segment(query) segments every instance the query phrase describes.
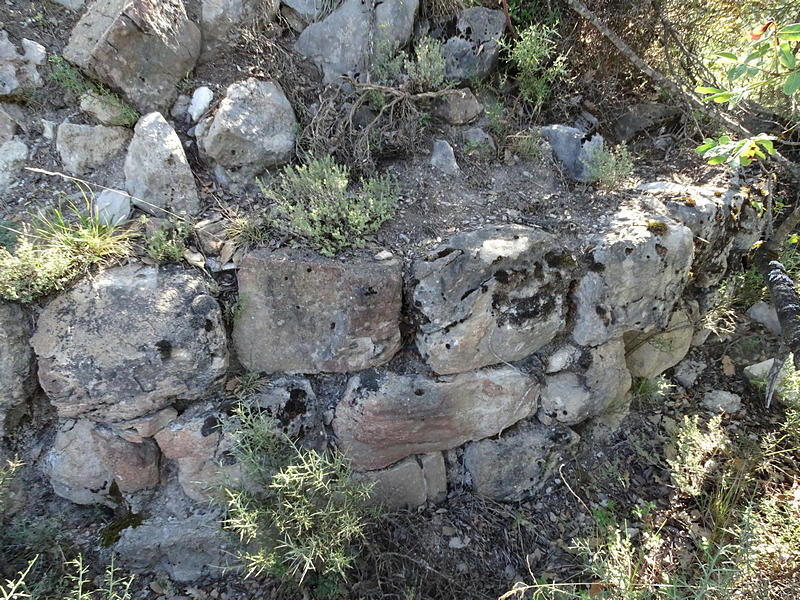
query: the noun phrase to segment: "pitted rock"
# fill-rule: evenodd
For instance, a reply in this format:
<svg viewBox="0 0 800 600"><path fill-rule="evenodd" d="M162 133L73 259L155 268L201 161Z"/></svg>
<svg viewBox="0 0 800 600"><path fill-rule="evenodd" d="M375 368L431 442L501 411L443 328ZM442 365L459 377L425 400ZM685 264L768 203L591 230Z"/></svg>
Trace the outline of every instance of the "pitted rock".
<svg viewBox="0 0 800 600"><path fill-rule="evenodd" d="M500 48L500 40L507 24L502 10L492 10L479 6L464 9L458 13L456 25L457 35L444 42L443 51L445 62L445 74L447 78L460 81L472 78L484 78L492 71L498 59Z"/></svg>
<svg viewBox="0 0 800 600"><path fill-rule="evenodd" d="M578 285L574 295L576 314L572 337L579 345L599 345L616 338L629 331L645 331L666 325L675 304L688 282L694 254L693 236L688 228L665 217L659 222L652 216L630 208L623 208L618 213L607 230L594 240L595 246L591 253L592 264Z"/></svg>
<svg viewBox="0 0 800 600"><path fill-rule="evenodd" d="M628 369L632 377L652 379L679 363L689 351L694 333L692 324L685 310L675 310L665 330L647 333L635 332L625 335L626 361Z"/></svg>
<svg viewBox="0 0 800 600"><path fill-rule="evenodd" d="M65 122L58 126L56 138L56 146L65 170L74 175L81 175L101 166L114 156L127 148L132 135L130 130L122 127L92 126Z"/></svg>
<svg viewBox="0 0 800 600"><path fill-rule="evenodd" d="M14 426L25 409L27 402L35 388L34 357L30 342L32 327L30 316L17 304L0 301L0 440L7 430Z"/></svg>
<svg viewBox="0 0 800 600"><path fill-rule="evenodd" d="M546 424L562 423L568 425L575 425L589 418L614 413L623 413L627 408L627 393L631 386L631 377L626 367L625 358L625 348L622 340L618 339L597 347L583 348L580 358L566 370L546 375L541 397L541 407L538 414L540 420Z"/></svg>
<svg viewBox="0 0 800 600"><path fill-rule="evenodd" d="M423 319L417 335L417 346L432 368L439 374L452 374L494 364L522 359L550 342L565 326L566 300L574 260L559 244L555 236L533 228L511 225L484 228L476 231L459 234L413 265L413 304Z"/></svg>
<svg viewBox="0 0 800 600"><path fill-rule="evenodd" d="M79 416L110 423L134 419L170 405L177 399L194 400L211 391L227 369L228 355L220 308L200 275L177 267L159 268L131 264L105 271L52 300L40 314L32 344L39 361L39 381L62 418Z"/></svg>
<svg viewBox="0 0 800 600"><path fill-rule="evenodd" d="M239 270L239 296L242 308L235 322L232 336L239 360L249 368L257 371L295 373L339 372L358 371L387 362L401 346L399 326L402 283L401 265L398 260L376 261L371 258L354 260L347 263L304 251L284 250L275 251L257 250L244 257Z"/></svg>
<svg viewBox="0 0 800 600"><path fill-rule="evenodd" d="M538 405L539 389L537 381L513 368L506 367L499 369L485 369L434 380L420 375L403 376L387 373L381 374L370 371L353 377L348 383L344 396L337 406L333 426L341 448L349 455L355 469L366 470L380 469L410 455L454 448L469 440L479 440L496 434L533 413Z"/></svg>

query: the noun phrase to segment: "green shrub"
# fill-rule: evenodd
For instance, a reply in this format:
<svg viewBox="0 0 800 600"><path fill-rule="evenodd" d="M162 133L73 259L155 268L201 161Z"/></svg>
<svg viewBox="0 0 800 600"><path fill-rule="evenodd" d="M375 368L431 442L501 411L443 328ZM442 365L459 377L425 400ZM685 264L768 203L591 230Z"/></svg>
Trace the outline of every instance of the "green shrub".
<svg viewBox="0 0 800 600"><path fill-rule="evenodd" d="M269 189L261 185L264 194L276 201L276 224L285 228L291 233L302 238L324 255L331 256L348 247L361 247L365 242L365 237L377 231L381 224L392 217L396 209L398 192L396 184L390 176L362 180L359 192L348 191L349 171L346 166L337 165L330 156L312 161L307 165L285 168L275 185Z"/></svg>
<svg viewBox="0 0 800 600"><path fill-rule="evenodd" d="M227 514L223 524L226 529L234 533L243 544L239 556L249 576L264 573L301 583L312 573L327 583L330 577L342 578L356 557L349 546L364 535L365 520L364 501L368 498L369 487L352 480L348 461L338 452L320 452L303 448L278 431L273 421L257 409L241 403L232 420L226 426L233 438L232 455L244 466L248 483L247 489L227 489Z"/></svg>
<svg viewBox="0 0 800 600"><path fill-rule="evenodd" d="M588 157L582 160L586 168L588 180L594 182L600 187L607 190L612 190L620 188L626 180L633 175L633 161L625 145L621 144L610 150L607 150L599 146L593 146Z"/></svg>
<svg viewBox="0 0 800 600"><path fill-rule="evenodd" d="M544 24L534 24L521 32L518 40L514 45L505 44L511 62L517 70L517 79L522 97L533 104L538 111L550 96L552 85L558 80L567 77L566 56L557 54L556 39L558 35L555 28Z"/></svg>
<svg viewBox="0 0 800 600"><path fill-rule="evenodd" d="M443 54L443 46L441 42L429 37L423 37L415 44L415 61L406 60L405 65L409 78L409 84L413 91L420 92L437 91L446 87L445 68L445 60Z"/></svg>
<svg viewBox="0 0 800 600"><path fill-rule="evenodd" d="M146 253L157 263L161 265L167 264L171 262L180 262L183 258L184 253L186 249L184 238L179 231L172 229L157 229L147 236L146 240L145 249Z"/></svg>
<svg viewBox="0 0 800 600"><path fill-rule="evenodd" d="M92 215L90 200L86 197L86 207L82 211L72 204L66 213L60 209L52 209L33 218L31 226L23 229L13 252L0 247L0 298L27 303L64 288L74 279L94 265L103 265L129 255L131 234L118 226L99 223Z"/></svg>

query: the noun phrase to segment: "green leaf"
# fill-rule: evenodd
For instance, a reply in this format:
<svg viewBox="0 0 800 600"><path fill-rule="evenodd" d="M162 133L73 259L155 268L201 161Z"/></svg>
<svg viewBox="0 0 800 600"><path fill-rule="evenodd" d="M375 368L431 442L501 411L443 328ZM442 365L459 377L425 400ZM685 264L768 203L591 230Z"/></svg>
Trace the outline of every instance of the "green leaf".
<svg viewBox="0 0 800 600"><path fill-rule="evenodd" d="M784 93L788 96L792 96L800 87L800 69L790 74L785 81L782 88Z"/></svg>
<svg viewBox="0 0 800 600"><path fill-rule="evenodd" d="M714 87L698 86L695 91L700 94L715 94L723 92L723 90Z"/></svg>
<svg viewBox="0 0 800 600"><path fill-rule="evenodd" d="M737 79L743 75L748 69L747 65L743 64L738 64L730 69L727 74L728 81L733 81Z"/></svg>
<svg viewBox="0 0 800 600"><path fill-rule="evenodd" d="M734 54L730 52L719 52L715 54L720 58L730 61L738 62L738 57Z"/></svg>
<svg viewBox="0 0 800 600"><path fill-rule="evenodd" d="M775 154L776 150L775 150L773 142L770 140L758 140L759 144L766 149L767 153L771 155Z"/></svg>
<svg viewBox="0 0 800 600"><path fill-rule="evenodd" d="M720 156L715 156L709 159L708 162L711 165L715 165L720 164L726 161L727 156L725 155L718 155Z"/></svg>
<svg viewBox="0 0 800 600"><path fill-rule="evenodd" d="M790 41L800 41L800 23L797 23L786 26L778 31L778 35L781 40Z"/></svg>
<svg viewBox="0 0 800 600"><path fill-rule="evenodd" d="M732 96L732 92L723 92L718 94L715 94L707 99L712 99L716 103L721 103L728 102Z"/></svg>
<svg viewBox="0 0 800 600"><path fill-rule="evenodd" d="M788 69L792 70L796 67L797 63L796 58L791 49L789 43L781 43L779 50L779 59L782 65Z"/></svg>

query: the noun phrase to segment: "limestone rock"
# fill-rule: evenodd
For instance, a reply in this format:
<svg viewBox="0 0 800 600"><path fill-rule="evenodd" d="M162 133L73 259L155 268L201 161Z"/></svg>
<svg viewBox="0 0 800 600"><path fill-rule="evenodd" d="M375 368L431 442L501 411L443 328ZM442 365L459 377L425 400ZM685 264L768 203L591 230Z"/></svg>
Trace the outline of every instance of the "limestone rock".
<svg viewBox="0 0 800 600"><path fill-rule="evenodd" d="M434 114L448 123L454 125L462 125L472 121L482 114L483 107L469 88L465 88L456 90L442 97L435 106Z"/></svg>
<svg viewBox="0 0 800 600"><path fill-rule="evenodd" d="M189 166L180 140L175 132L160 113L154 112L142 117L137 123L134 136L130 144L124 167L127 191L133 198L134 204L144 211L158 217L167 217L171 214L194 215L199 209L199 201L192 172Z"/></svg>
<svg viewBox="0 0 800 600"><path fill-rule="evenodd" d="M208 293L205 281L193 271L185 271L177 267L160 269L131 264L106 270L51 301L40 314L32 344L39 360L39 381L62 418L81 416L104 422L118 422L137 418L170 405L176 399L193 400L208 392L224 373L228 363L225 332L219 305Z"/></svg>
<svg viewBox="0 0 800 600"><path fill-rule="evenodd" d="M682 386L687 389L692 388L699 377L707 367L706 363L702 361L698 361L687 359L679 363L676 368L674 374L675 380ZM746 375L747 369L744 370Z"/></svg>
<svg viewBox="0 0 800 600"><path fill-rule="evenodd" d="M589 418L622 411L627 408L626 397L631 385L631 378L625 363L624 345L621 340L615 340L604 345L592 348L584 348L581 356L571 370L566 370L546 376L541 398L541 408L538 415L540 420L547 424L558 422L568 425L575 425Z"/></svg>
<svg viewBox="0 0 800 600"><path fill-rule="evenodd" d="M337 9L320 22L312 24L303 30L296 43L296 50L317 65L322 72L325 84L342 75L357 76L366 70L365 58L368 54L370 38L374 38L375 42L386 40L398 46L404 46L408 41L412 33L415 15L419 4L418 0L386 0L375 7L374 24L371 25L370 7L359 0L346 0Z"/></svg>
<svg viewBox="0 0 800 600"><path fill-rule="evenodd" d="M56 147L59 153L64 168L70 173L76 175L83 175L100 166L127 147L132 135L130 130L122 127L92 126L65 122L58 126L56 138Z"/></svg>
<svg viewBox="0 0 800 600"><path fill-rule="evenodd" d="M691 230L696 240L693 266L694 284L699 287L710 287L718 284L727 272L728 257L739 241L744 240L747 244L738 251L749 251L751 245L759 238L763 225L763 219L754 219L760 223L751 234L744 226L751 207L744 203L744 195L736 188L721 188L714 186L699 186L680 184L673 182L657 181L637 185L636 190L648 193L643 199L655 198L658 202L649 201L653 210L666 214Z"/></svg>
<svg viewBox="0 0 800 600"><path fill-rule="evenodd" d="M774 306L765 302L761 301L756 303L748 309L747 314L750 319L762 325L777 336L781 336L781 326Z"/></svg>
<svg viewBox="0 0 800 600"><path fill-rule="evenodd" d="M127 569L141 571L165 571L174 580L180 582L190 582L206 577L219 575L233 554L233 550L227 546L226 537L220 526L221 516L215 512L183 516L159 515L152 516L136 527L131 527L122 531L119 541L114 546L114 551L119 557L122 566Z"/></svg>
<svg viewBox="0 0 800 600"><path fill-rule="evenodd" d="M283 250L275 252L259 249L245 257L241 263L239 274L239 296L242 307L234 325L232 337L240 361L249 368L258 371L295 373L342 372L362 370L388 361L401 345L399 326L402 282L401 265L398 260L380 261L365 259L343 262L302 251Z"/></svg>
<svg viewBox="0 0 800 600"><path fill-rule="evenodd" d="M213 92L208 86L201 86L194 91L187 112L193 122L197 122L202 115L207 111L213 98Z"/></svg>
<svg viewBox="0 0 800 600"><path fill-rule="evenodd" d="M578 182L590 182L591 178L586 164L591 161L592 154L598 150L602 150L604 140L599 134L595 134L591 139L583 141L585 134L582 130L564 125L549 125L541 128L541 134L549 142L556 159L560 161L569 175Z"/></svg>
<svg viewBox="0 0 800 600"><path fill-rule="evenodd" d="M95 198L94 205L94 212L99 224L107 225L117 225L125 221L129 218L131 210L130 196L126 193L110 189L105 189Z"/></svg>
<svg viewBox="0 0 800 600"><path fill-rule="evenodd" d="M792 385L787 379L793 375L793 355L790 353L781 370L778 376L778 382L774 394L774 400L781 402L786 398L788 393L790 399L797 396L796 385ZM771 358L744 368L743 372L747 380L757 390L761 390L763 396L767 380L775 359Z"/></svg>
<svg viewBox="0 0 800 600"><path fill-rule="evenodd" d="M461 80L486 77L493 69L499 56L500 40L504 32L506 23L502 10L491 10L480 6L464 9L458 13L456 26L457 34L446 41L443 48L443 53L445 60L445 74L448 79Z"/></svg>
<svg viewBox="0 0 800 600"><path fill-rule="evenodd" d="M44 46L28 39L21 39L22 52L18 52L14 44L9 40L8 33L4 30L0 30L0 97L7 96L17 96L42 85L42 79L36 68L46 60L46 50Z"/></svg>
<svg viewBox="0 0 800 600"><path fill-rule="evenodd" d="M0 197L16 180L19 172L26 162L28 155L28 147L18 138L16 137L0 146Z"/></svg>
<svg viewBox="0 0 800 600"><path fill-rule="evenodd" d="M11 105L0 104L0 147L13 138L17 130L18 123L17 122L8 109Z"/></svg>
<svg viewBox="0 0 800 600"><path fill-rule="evenodd" d="M205 156L224 169L227 177L241 183L253 183L253 178L266 169L284 164L293 156L295 144L296 120L294 112L282 89L275 83L250 78L230 85L214 116L203 121L198 126L196 132L199 147Z"/></svg>
<svg viewBox="0 0 800 600"><path fill-rule="evenodd" d="M231 40L240 33L242 26L246 26L258 11L263 11L264 18L271 19L277 15L280 2L276 0L208 0L202 0L201 15L202 45L202 61L207 60L220 53Z"/></svg>
<svg viewBox="0 0 800 600"><path fill-rule="evenodd" d="M265 415L274 419L278 429L293 439L303 438L304 445L322 448L326 439L322 414L315 394L308 380L300 377L281 377L270 380L267 384L260 386L259 391L247 400L249 404L258 408Z"/></svg>
<svg viewBox="0 0 800 600"><path fill-rule="evenodd" d="M638 103L627 107L619 117L613 122L612 129L615 138L620 142L626 142L639 133L653 129L680 115L680 109L665 104L655 103Z"/></svg>
<svg viewBox="0 0 800 600"><path fill-rule="evenodd" d="M34 357L29 341L32 332L31 319L22 308L17 304L0 301L0 439L18 420L20 413L24 412L26 403L35 387L34 364Z"/></svg>
<svg viewBox="0 0 800 600"><path fill-rule="evenodd" d="M478 127L474 127L463 131L463 138L468 152L476 151L481 154L486 155L495 155L497 150L496 146L491 136L482 129Z"/></svg>
<svg viewBox="0 0 800 600"><path fill-rule="evenodd" d="M139 111L144 113L156 110L166 110L177 95L176 84L194 68L200 53L200 29L188 19L182 0L95 0L88 8L73 30L68 44L63 53L65 58L111 88L120 90Z"/></svg>
<svg viewBox="0 0 800 600"><path fill-rule="evenodd" d="M608 229L597 239L591 255L592 265L577 287L574 296L576 311L573 339L580 345L599 345L628 331L646 331L654 327L664 327L688 280L693 257L693 240L691 230L671 220L654 221L652 217L633 209L623 208L617 214Z"/></svg>
<svg viewBox="0 0 800 600"><path fill-rule="evenodd" d="M704 407L713 412L723 412L731 414L738 412L741 408L741 398L737 395L724 390L714 390L706 393L703 398L702 403Z"/></svg>
<svg viewBox="0 0 800 600"><path fill-rule="evenodd" d="M625 336L626 356L627 367L632 377L652 379L679 363L688 353L694 333L692 324L685 310L676 310L671 317L666 329L662 332L650 333L633 333Z"/></svg>
<svg viewBox="0 0 800 600"><path fill-rule="evenodd" d="M505 367L500 369L486 369L433 380L423 376L405 376L367 372L353 377L348 383L344 396L337 406L333 426L340 446L352 459L354 468L365 470L381 469L409 455L455 448L467 441L482 439L496 434L534 412L538 404L538 386L535 380L512 368Z"/></svg>
<svg viewBox="0 0 800 600"><path fill-rule="evenodd" d="M569 270L574 260L561 249L555 237L540 230L516 225L490 227L457 235L413 265L413 303L423 319L417 335L417 346L435 371L441 374L457 373L496 363L522 359L550 342L565 325L565 299L569 285Z"/></svg>
<svg viewBox="0 0 800 600"><path fill-rule="evenodd" d="M380 506L389 511L405 508L416 508L425 504L427 500L425 481L422 466L412 456L382 470L363 473L354 473L354 480L372 484L372 488L369 500L369 504Z"/></svg>
<svg viewBox="0 0 800 600"><path fill-rule="evenodd" d="M505 433L497 439L488 439L467 444L464 453L464 464L472 479L474 491L479 495L500 501L520 501L546 482L562 452L578 441L579 436L568 428L561 426L550 427L534 421L526 421L515 427L511 432Z"/></svg>
<svg viewBox="0 0 800 600"><path fill-rule="evenodd" d="M453 149L446 140L435 140L434 143L430 163L436 169L447 175L456 175L461 172L455 158Z"/></svg>
<svg viewBox="0 0 800 600"><path fill-rule="evenodd" d="M91 116L103 125L112 126L131 126L132 116L135 120L135 116L127 113L122 103L112 96L97 93L91 90L82 94L80 98L80 110Z"/></svg>
<svg viewBox="0 0 800 600"><path fill-rule="evenodd" d="M240 466L235 464L225 464L226 452L230 447L231 440L222 433L222 416L209 405L195 406L160 430L155 435L155 439L165 458L176 460L178 465L178 480L183 490L189 498L199 503L206 503L215 499L225 500L220 486L237 482L240 478Z"/></svg>
<svg viewBox="0 0 800 600"><path fill-rule="evenodd" d="M112 430L118 435L127 441L134 443L140 443L146 438L152 437L171 422L178 416L177 410L171 406L165 408L135 419L116 424L112 426Z"/></svg>
<svg viewBox="0 0 800 600"><path fill-rule="evenodd" d="M58 429L53 447L45 458L45 469L56 494L79 504L104 503L115 507L115 499L108 496L114 481L120 492L125 494L156 486L159 482L158 450L152 440L144 440L140 443L131 443L117 436L109 429L86 420L67 420Z"/></svg>

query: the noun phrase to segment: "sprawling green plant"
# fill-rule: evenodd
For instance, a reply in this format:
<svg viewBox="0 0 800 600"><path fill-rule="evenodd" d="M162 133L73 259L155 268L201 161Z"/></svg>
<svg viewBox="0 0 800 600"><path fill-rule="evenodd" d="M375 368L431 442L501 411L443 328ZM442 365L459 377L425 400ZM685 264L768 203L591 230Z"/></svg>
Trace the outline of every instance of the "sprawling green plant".
<svg viewBox="0 0 800 600"><path fill-rule="evenodd" d="M625 145L621 144L609 150L599 146L593 146L588 156L583 161L586 168L588 181L594 182L603 189L611 190L618 189L633 173L633 162Z"/></svg>
<svg viewBox="0 0 800 600"><path fill-rule="evenodd" d="M377 231L381 224L393 216L397 206L398 194L396 183L390 176L362 180L358 191L348 190L349 180L349 169L338 164L329 156L298 167L286 167L272 188L261 185L262 193L276 201L276 225L303 239L311 246L327 256L331 256L348 247L359 247L363 245L367 236Z"/></svg>
<svg viewBox="0 0 800 600"><path fill-rule="evenodd" d="M430 37L422 37L415 45L415 61L407 59L404 64L409 77L409 82L412 90L419 92L437 91L446 87L445 66L445 61L443 53L443 46L441 42Z"/></svg>
<svg viewBox="0 0 800 600"><path fill-rule="evenodd" d="M350 546L362 537L366 523L364 505L369 493L369 486L352 480L349 462L339 452L321 452L302 448L278 430L274 422L257 408L241 402L232 420L227 426L234 441L232 452L247 472L248 489L227 488L227 513L223 526L235 534L243 545L239 556L249 576L265 573L301 583L311 574L325 578L343 578L356 556Z"/></svg>
<svg viewBox="0 0 800 600"><path fill-rule="evenodd" d="M558 35L556 28L545 24L533 24L520 33L518 41L512 44L506 43L504 47L508 50L510 62L514 65L517 71L517 79L522 97L533 104L536 109L541 108L550 96L553 84L557 81L567 76L566 56L558 54L556 42Z"/></svg>

